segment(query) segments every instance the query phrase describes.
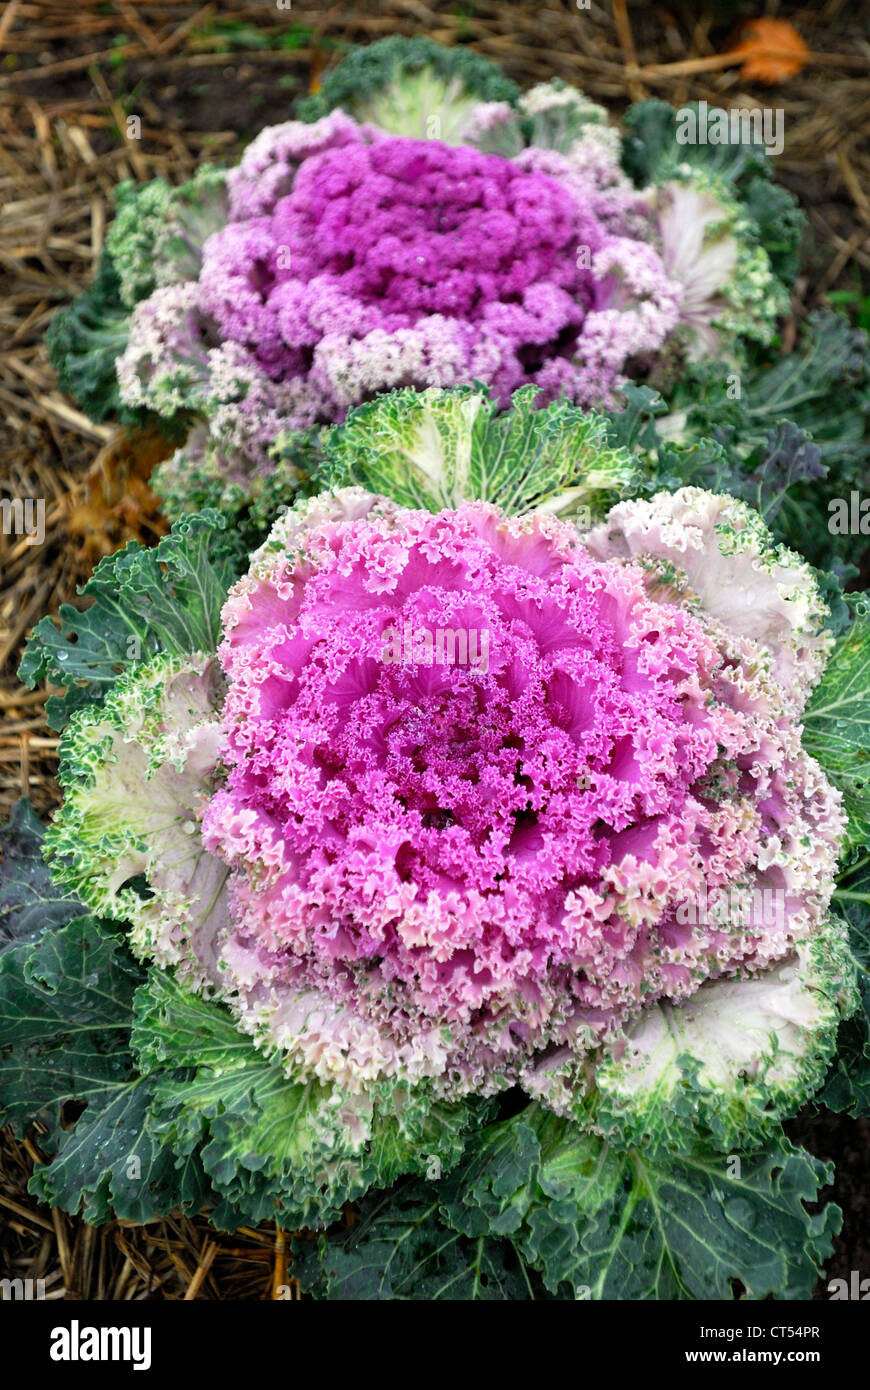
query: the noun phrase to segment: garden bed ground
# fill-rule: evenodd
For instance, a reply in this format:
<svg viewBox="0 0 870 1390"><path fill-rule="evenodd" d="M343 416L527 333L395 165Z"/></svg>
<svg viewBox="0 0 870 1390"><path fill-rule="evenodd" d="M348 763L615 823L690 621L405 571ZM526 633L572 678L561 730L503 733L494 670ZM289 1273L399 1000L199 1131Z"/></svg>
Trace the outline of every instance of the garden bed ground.
<svg viewBox="0 0 870 1390"><path fill-rule="evenodd" d="M714 105L752 104L783 109L786 145L776 171L809 212L812 235L783 342L790 348L803 315L830 300L866 317L870 261L870 152L865 138L870 116L868 5L841 0L810 6L769 3L766 12L791 21L807 41L811 57L801 74L774 86L746 82L730 53L743 21L762 7L725 0L703 4L594 3L587 11L571 0L433 0L278 9L273 0L115 0L7 0L0 19L0 481L4 495L45 499L45 543L0 534L0 820L23 793L43 816L56 804L56 738L43 722L44 690L25 693L15 675L24 639L37 618L70 598L97 560L132 536L150 543L161 528L144 480L152 458L85 420L57 390L41 341L53 313L89 281L99 257L116 182L125 177L183 179L202 158L229 159L262 126L282 119L347 45L398 32L469 44L498 61L524 87L555 75L582 87L617 113L639 96L658 95L677 103L704 98ZM137 1229L114 1223L97 1230L36 1205L25 1186L39 1147L10 1140L0 1148L0 1276L46 1277L48 1293L88 1298L198 1297L267 1298L288 1279L282 1233L271 1228L220 1238L203 1221L180 1218ZM791 1136L838 1166L834 1195L846 1212L846 1228L828 1272L831 1278L870 1268L864 1185L870 1126L828 1116L793 1124ZM125 138L127 116L141 116L141 140Z"/></svg>

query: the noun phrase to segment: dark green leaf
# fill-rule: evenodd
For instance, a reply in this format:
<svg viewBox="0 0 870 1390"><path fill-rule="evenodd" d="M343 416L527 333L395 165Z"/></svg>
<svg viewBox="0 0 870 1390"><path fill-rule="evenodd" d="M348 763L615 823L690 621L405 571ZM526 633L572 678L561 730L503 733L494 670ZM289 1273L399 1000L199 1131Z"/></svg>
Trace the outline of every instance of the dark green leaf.
<svg viewBox="0 0 870 1390"><path fill-rule="evenodd" d="M836 1206L811 1215L804 1204L817 1201L819 1185L830 1181L830 1169L784 1140L758 1155L731 1156L703 1150L677 1155L658 1154L654 1160L638 1149L623 1153L533 1105L514 1119L486 1130L442 1190L444 1216L468 1237L487 1232L508 1235L523 1257L539 1270L552 1293L566 1280L580 1299L729 1299L739 1285L749 1297L809 1298L841 1218Z"/></svg>
<svg viewBox="0 0 870 1390"><path fill-rule="evenodd" d="M404 1173L424 1171L434 1160L445 1171L460 1159L469 1129L489 1110L486 1104L446 1105L399 1086L391 1088L394 1106L386 1095L375 1108L368 1143L354 1139L353 1130L369 1123L365 1098L344 1097L341 1107L331 1087L287 1078L279 1062L270 1060L239 1030L227 1009L183 988L166 972L153 972L137 997L133 1044L141 1068L153 1081L152 1124L179 1156L198 1153L221 1201L212 1219L223 1227L278 1217L287 1225L320 1224L335 1219L346 1202L362 1196L372 1185L388 1186Z"/></svg>
<svg viewBox="0 0 870 1390"><path fill-rule="evenodd" d="M870 848L865 844L859 848L838 883L834 896L835 906L848 923L851 948L860 966L859 985L861 993L861 1006L854 1016L841 1023L838 1035L838 1050L824 1089L817 1097L819 1103L835 1111L847 1111L853 1116L870 1114Z"/></svg>
<svg viewBox="0 0 870 1390"><path fill-rule="evenodd" d="M141 975L117 937L104 934L91 917L79 917L64 927L8 949L0 958L0 1092L3 1121L22 1126L39 1115L55 1138L59 1132L60 1108L67 1101L84 1102L96 1110L132 1079L134 1067L128 1044L133 994Z"/></svg>
<svg viewBox="0 0 870 1390"><path fill-rule="evenodd" d="M304 1291L318 1298L333 1301L443 1301L523 1301L543 1296L539 1281L510 1243L484 1234L469 1238L446 1226L439 1217L438 1191L425 1184L414 1182L388 1194L374 1194L362 1204L360 1219L349 1229L314 1241L295 1240L293 1270Z"/></svg>
<svg viewBox="0 0 870 1390"><path fill-rule="evenodd" d="M89 1106L70 1131L62 1135L52 1164L35 1169L29 1188L36 1196L71 1213L79 1212L89 1223L100 1224L112 1216L142 1224L179 1206L198 1212L210 1190L197 1156L189 1156L179 1165L173 1152L152 1129L150 1111L152 1100L150 1082L134 1076L128 1084L116 1086L100 1105Z"/></svg>
<svg viewBox="0 0 870 1390"><path fill-rule="evenodd" d="M98 423L110 418L135 421L141 418L142 412L132 413L121 406L115 361L125 351L129 333L130 311L121 300L119 279L111 256L104 254L92 285L74 301L55 315L46 334L46 346L61 389L74 397L88 416Z"/></svg>
<svg viewBox="0 0 870 1390"><path fill-rule="evenodd" d="M837 1053L823 1089L816 1097L817 1102L834 1111L846 1111L854 1117L870 1114L870 975L862 972L860 980L861 992L861 1006L857 1013L840 1025Z"/></svg>
<svg viewBox="0 0 870 1390"><path fill-rule="evenodd" d="M755 131L750 128L748 140L739 139L722 144L700 141L682 143L678 141L679 117L676 109L666 101L649 98L630 107L623 119L622 164L637 186L642 187L671 178L685 164L724 178L740 189L761 177L767 180L770 175L770 164L764 143L754 139ZM698 104L691 103L680 108L680 116L691 111L698 117Z"/></svg>
<svg viewBox="0 0 870 1390"><path fill-rule="evenodd" d="M43 931L62 926L84 911L80 902L72 895L54 885L42 855L44 828L25 797L14 804L9 823L0 830L0 953L12 943L33 939Z"/></svg>
<svg viewBox="0 0 870 1390"><path fill-rule="evenodd" d="M849 834L852 845L865 846L870 839L870 615L859 613L850 627L839 639L819 684L804 715L804 746L821 764L830 778L842 792L849 819Z"/></svg>
<svg viewBox="0 0 870 1390"><path fill-rule="evenodd" d="M147 550L134 543L102 561L80 593L93 601L84 613L66 604L60 608L60 628L49 618L43 619L33 632L20 666L20 678L31 688L44 678L68 687L65 699L51 698L46 707L51 727L62 728L74 709L100 698L128 665L163 651L181 655L214 652L220 639L220 613L229 587L239 574L246 558L243 547L220 513L209 511L182 518L154 549Z"/></svg>

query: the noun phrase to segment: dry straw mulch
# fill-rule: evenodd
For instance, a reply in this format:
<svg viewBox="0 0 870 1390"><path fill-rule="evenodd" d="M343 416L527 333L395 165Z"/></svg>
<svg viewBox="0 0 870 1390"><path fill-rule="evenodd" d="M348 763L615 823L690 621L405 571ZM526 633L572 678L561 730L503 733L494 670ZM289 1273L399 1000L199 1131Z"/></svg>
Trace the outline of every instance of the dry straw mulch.
<svg viewBox="0 0 870 1390"><path fill-rule="evenodd" d="M23 1143L4 1133L0 1161L0 1278L43 1281L41 1293L45 1299L99 1300L198 1299L240 1300L244 1299L295 1300L300 1296L299 1286L288 1271L287 1233L273 1225L254 1230L243 1228L231 1235L221 1235L201 1220L193 1221L179 1213L144 1226L115 1221L96 1227L36 1203L25 1189L34 1164L42 1161L39 1149L31 1138Z"/></svg>
<svg viewBox="0 0 870 1390"><path fill-rule="evenodd" d="M115 0L7 0L0 16L0 496L45 500L45 542L0 534L0 820L24 793L44 815L56 804L56 738L43 723L44 690L26 693L15 677L25 636L39 617L69 600L98 559L132 537L150 544L162 530L144 481L151 458L105 426L94 426L58 391L41 342L53 313L88 283L97 265L112 207L112 189L122 178L182 180L203 158L230 159L263 124L288 118L292 103L347 46L397 32L471 44L500 63L523 86L559 75L618 111L642 96L783 108L787 148L776 169L809 211L814 242L784 338L789 346L801 316L824 301L829 289L866 287L870 260L870 152L865 139L870 118L868 6L850 0L757 6L794 24L811 50L803 73L778 86L747 85L730 51L740 36L738 19L754 10L729 3L594 3L588 11L571 0L413 0L312 6L296 0L282 12L272 0ZM221 1238L201 1219L174 1218L141 1228L112 1222L98 1230L37 1205L26 1193L26 1178L40 1157L37 1143L8 1140L0 1151L0 1276L45 1277L47 1296L95 1298L272 1298L289 1281L283 1233L270 1227ZM141 116L141 140L126 139L126 116Z"/></svg>

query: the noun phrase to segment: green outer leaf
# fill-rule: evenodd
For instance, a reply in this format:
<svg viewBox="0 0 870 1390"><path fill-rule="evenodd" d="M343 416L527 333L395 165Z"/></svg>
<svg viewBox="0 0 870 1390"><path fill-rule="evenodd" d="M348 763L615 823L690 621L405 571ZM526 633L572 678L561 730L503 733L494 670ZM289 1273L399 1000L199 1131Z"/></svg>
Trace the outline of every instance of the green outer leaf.
<svg viewBox="0 0 870 1390"><path fill-rule="evenodd" d="M116 1086L100 1107L89 1107L70 1131L64 1134L52 1164L36 1169L28 1187L36 1196L72 1214L78 1212L91 1224L100 1224L113 1216L140 1224L179 1206L196 1213L208 1195L208 1183L196 1155L178 1167L175 1154L162 1143L162 1136L154 1132L150 1114L152 1095L149 1081L134 1077L128 1084Z"/></svg>
<svg viewBox="0 0 870 1390"><path fill-rule="evenodd" d="M170 184L164 178L156 178L140 184L131 179L123 180L114 190L114 217L108 231L105 246L117 275L120 302L130 311L157 288L155 249L156 239L168 213L172 191Z"/></svg>
<svg viewBox="0 0 870 1390"><path fill-rule="evenodd" d="M290 1225L320 1225L340 1215L345 1202L362 1197L373 1186L388 1186L403 1174L450 1169L461 1159L469 1132L492 1115L491 1101L450 1104L434 1101L421 1088L383 1087L383 1095L352 1097L330 1087L288 1079L281 1065L258 1052L224 1006L183 988L168 971L152 971L144 983L122 940L87 916L37 940L12 947L0 959L0 1121L22 1127L39 1116L48 1130L40 1141L55 1161L35 1173L30 1189L42 1198L98 1223L111 1215L142 1222L180 1205L195 1211L207 1201L214 1225L228 1229L271 1217ZM61 1127L62 1107L71 1100L86 1107L69 1130Z"/></svg>
<svg viewBox="0 0 870 1390"><path fill-rule="evenodd" d="M691 367L669 393L670 409L687 413L683 436L698 440L711 436L724 439L736 465L752 472L770 432L788 421L807 434L819 450L821 462L832 471L826 487L812 486L788 504L791 515L787 517L791 542L805 554L808 536L818 551L838 541L828 531L827 499L832 494L848 497L849 488L861 486L870 454L870 345L867 334L852 327L845 316L827 311L811 314L804 326L797 350L773 360L760 356L740 374L740 398L732 400L725 390L730 366L707 359ZM854 537L849 543L854 558Z"/></svg>
<svg viewBox="0 0 870 1390"><path fill-rule="evenodd" d="M45 705L50 726L61 729L74 710L101 698L122 672L133 663L163 651L177 656L216 651L220 638L220 614L228 589L242 570L246 554L237 536L228 530L227 519L213 510L182 518L154 549L146 550L134 542L101 562L80 593L94 602L85 612L61 604L59 628L51 618L44 618L33 631L19 669L20 679L31 688L44 678L68 688L63 701L53 697Z"/></svg>
<svg viewBox="0 0 870 1390"><path fill-rule="evenodd" d="M244 466L235 465L216 441L206 439L202 447L190 449L185 444L169 459L157 466L149 481L149 487L160 497L163 514L172 522L189 513L214 508L224 514L248 551L253 551L266 539L277 517L300 497L309 494L311 476L322 463L321 438L325 427L317 426L280 436L272 452L275 456L267 476L248 477Z"/></svg>
<svg viewBox="0 0 870 1390"><path fill-rule="evenodd" d="M428 134L427 120L434 115L441 117L438 138L448 143L458 138L465 118L477 102L507 102L514 105L520 96L519 88L490 60L464 46L447 47L422 35L409 39L395 35L368 45L354 47L341 62L324 74L319 92L297 103L298 118L312 123L338 107L360 121L373 123L398 134L423 137Z"/></svg>
<svg viewBox="0 0 870 1390"><path fill-rule="evenodd" d="M831 533L828 501L834 496L848 500L851 491L862 489L870 456L870 355L867 336L838 314L811 314L797 350L772 362L760 354L740 374L740 399L726 390L732 366L709 358L688 366L667 391L667 402L648 388L627 384L620 390L627 408L610 416L610 440L636 452L642 470L640 491L673 490L688 484L731 493L760 510L777 538L821 569L836 567L844 579L854 575L867 539Z"/></svg>
<svg viewBox="0 0 870 1390"><path fill-rule="evenodd" d="M761 1299L771 1295L787 1300L808 1298L821 1273L820 1263L832 1254L832 1239L841 1227L841 1212L832 1203L816 1215L808 1215L805 1204L817 1201L819 1186L832 1181L834 1169L784 1142L757 1157L743 1159L742 1178L735 1182L724 1176L720 1155L686 1155L670 1164L653 1167L635 1152L621 1199L599 1213L583 1236L585 1267L594 1296L605 1298L708 1299L734 1297L733 1280L743 1284L748 1298Z"/></svg>
<svg viewBox="0 0 870 1390"><path fill-rule="evenodd" d="M623 1153L534 1105L513 1119L485 1130L442 1190L444 1217L468 1236L486 1233L509 1235L520 1254L541 1271L547 1288L555 1293L564 1279L578 1296L599 1299L730 1299L737 1280L753 1300L772 1294L785 1299L808 1298L820 1273L817 1261L827 1258L840 1223L840 1210L832 1205L811 1216L803 1203L816 1201L820 1184L831 1181L832 1169L781 1139L761 1154L740 1156L740 1177L729 1157L701 1149L677 1156L650 1157L637 1149Z"/></svg>
<svg viewBox="0 0 870 1390"><path fill-rule="evenodd" d="M817 1103L835 1111L846 1111L853 1117L870 1114L870 976L863 971L860 978L861 992L861 1007L855 1015L841 1024L838 1039L838 1050L824 1087L816 1097Z"/></svg>
<svg viewBox="0 0 870 1390"><path fill-rule="evenodd" d="M762 176L748 178L741 189L745 211L756 225L761 243L766 251L775 274L787 286L793 285L800 268L800 250L807 219L796 198L790 191Z"/></svg>
<svg viewBox="0 0 870 1390"><path fill-rule="evenodd" d="M0 1123L10 1122L20 1130L38 1116L48 1126L39 1143L55 1159L34 1172L29 1188L35 1195L71 1213L79 1211L92 1223L104 1222L113 1212L122 1219L143 1222L180 1206L198 1211L208 1194L208 1184L196 1154L180 1163L150 1124L148 1109L152 1100L150 1082L137 1073L129 1042L133 997L141 974L121 941L89 917L81 917L63 927L7 951L0 960ZM72 1101L86 1107L70 1129L61 1128L62 1107Z"/></svg>
<svg viewBox="0 0 870 1390"><path fill-rule="evenodd" d="M328 433L325 446L326 461L317 480L324 489L357 484L408 507L438 511L475 498L495 503L512 515L538 509L569 515L586 505L598 515L638 481L634 458L610 441L610 421L558 400L542 410L534 407L538 389L531 385L514 393L510 412L500 412L482 387L397 391L352 410L343 424Z"/></svg>
<svg viewBox="0 0 870 1390"><path fill-rule="evenodd" d="M141 974L118 938L105 934L91 917L79 917L66 926L7 950L0 958L0 1123L12 1123L20 1128L38 1115L49 1125L50 1143L57 1140L60 1106L68 1100L83 1101L96 1110L120 1088L127 1088L133 1075L133 1060L127 1048L133 995Z"/></svg>
<svg viewBox="0 0 870 1390"><path fill-rule="evenodd" d="M127 347L133 308L159 285L197 277L201 261L201 246L208 234L226 223L225 173L210 165L203 165L190 181L175 190L162 178L141 184L125 180L115 190L115 216L107 234L105 249L92 285L53 317L46 336L46 346L61 389L75 398L88 416L97 423L111 419L134 424L142 423L150 412L125 406L121 401L116 364Z"/></svg>
<svg viewBox="0 0 870 1390"><path fill-rule="evenodd" d="M790 1117L819 1090L836 1049L840 1022L859 1007L855 964L842 921L832 916L809 940L799 943L791 955L759 975L709 981L679 1005L664 1002L644 1011L628 1032L628 1044L622 1057L606 1056L596 1068L594 1085L577 1105L577 1120L622 1147L636 1146L648 1155L665 1148L677 1154L691 1148L698 1137L721 1153L759 1149L779 1137L780 1121Z"/></svg>
<svg viewBox="0 0 870 1390"><path fill-rule="evenodd" d="M819 310L808 317L798 350L778 358L770 366L759 366L749 372L742 385L748 423L759 435L788 419L811 435L827 465L840 464L845 477L858 465L856 479L861 476L860 462L870 454L870 443L865 432L870 406L870 341L863 331L853 328L845 315Z"/></svg>
<svg viewBox="0 0 870 1390"><path fill-rule="evenodd" d="M110 255L104 252L92 285L70 304L60 309L51 321L46 336L46 346L61 389L76 399L89 418L98 423L110 418L134 422L142 418L143 411L131 412L121 404L115 363L127 346L131 313L121 298L119 276Z"/></svg>
<svg viewBox="0 0 870 1390"><path fill-rule="evenodd" d="M859 987L861 994L861 1006L855 1015L841 1024L838 1039L838 1050L824 1088L815 1099L819 1104L836 1111L846 1111L854 1117L870 1114L870 846L864 845L856 861L851 864L841 878L834 895L834 903L848 923L851 948L859 967Z"/></svg>
<svg viewBox="0 0 870 1390"><path fill-rule="evenodd" d="M293 1271L305 1292L329 1301L444 1301L524 1301L544 1296L538 1279L509 1242L482 1235L468 1239L440 1221L437 1189L415 1182L387 1195L375 1194L363 1204L360 1219L348 1230L321 1237L316 1243L297 1238L293 1245Z"/></svg>
<svg viewBox="0 0 870 1390"><path fill-rule="evenodd" d="M851 845L864 846L870 839L870 615L856 616L852 625L839 639L819 684L804 715L804 746L821 764L832 781L842 792L849 819L848 838Z"/></svg>
<svg viewBox="0 0 870 1390"><path fill-rule="evenodd" d="M214 1183L216 1207L211 1219L220 1227L231 1229L244 1221L255 1222L281 1215L289 1221L303 1217L302 1205L320 1197L316 1176L309 1172L318 1153L325 1158L329 1145L322 1126L318 1127L317 1101L323 1098L320 1089L292 1084L239 1032L227 1010L181 987L168 972L153 971L136 997L133 1046L141 1072L149 1076L152 1090L151 1122L163 1146L185 1159L199 1158ZM308 1191L298 1169L308 1168ZM304 1213L316 1220L316 1209Z"/></svg>
<svg viewBox="0 0 870 1390"><path fill-rule="evenodd" d="M114 1213L122 1219L143 1222L180 1206L197 1211L208 1197L208 1184L196 1154L180 1162L149 1124L150 1083L138 1073L129 1046L133 996L142 974L121 940L90 917L80 917L65 926L8 950L0 959L0 1124L10 1122L20 1130L37 1117L47 1126L39 1145L54 1157L50 1164L36 1169L28 1187L38 1197L97 1224ZM62 1107L72 1101L86 1107L69 1129L62 1128Z"/></svg>
<svg viewBox="0 0 870 1390"><path fill-rule="evenodd" d="M695 142L682 144L677 141L677 111L669 102L654 98L639 102L630 107L623 119L623 167L639 188L671 178L677 169L688 164L739 185L744 178L770 177L769 158L763 143L737 141L721 144ZM691 103L680 109L697 113L697 103Z"/></svg>
<svg viewBox="0 0 870 1390"><path fill-rule="evenodd" d="M202 247L207 237L227 224L226 171L207 163L200 166L190 180L176 188L160 177L140 185L128 179L115 189L115 216L106 238L106 248L118 275L120 300L131 310L158 287L198 278L202 261Z"/></svg>
<svg viewBox="0 0 870 1390"><path fill-rule="evenodd" d="M152 1125L170 1147L184 1157L197 1151L221 1201L212 1218L216 1225L227 1226L279 1217L285 1225L322 1225L339 1216L345 1203L360 1197L373 1185L388 1186L404 1173L425 1171L434 1160L444 1172L460 1160L468 1132L491 1111L486 1102L455 1105L434 1102L422 1091L393 1085L376 1098L345 1096L332 1087L288 1078L279 1061L266 1058L238 1028L227 1009L181 987L168 973L154 971L136 998L133 1046L141 1068L153 1081Z"/></svg>
<svg viewBox="0 0 870 1390"><path fill-rule="evenodd" d="M844 868L834 894L834 904L848 923L851 948L862 972L870 972L870 844L863 844Z"/></svg>
<svg viewBox="0 0 870 1390"><path fill-rule="evenodd" d="M15 943L33 939L45 931L60 927L82 913L83 909L77 898L54 885L41 853L45 830L27 798L20 798L13 807L9 822L0 832L0 953Z"/></svg>

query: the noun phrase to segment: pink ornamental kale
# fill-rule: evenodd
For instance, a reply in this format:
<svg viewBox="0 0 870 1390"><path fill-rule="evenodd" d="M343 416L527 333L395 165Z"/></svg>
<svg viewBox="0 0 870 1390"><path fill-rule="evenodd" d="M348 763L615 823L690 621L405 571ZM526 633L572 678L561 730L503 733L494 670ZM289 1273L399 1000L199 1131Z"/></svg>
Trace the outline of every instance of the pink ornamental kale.
<svg viewBox="0 0 870 1390"><path fill-rule="evenodd" d="M717 975L764 969L818 929L827 905L841 819L837 797L802 747L763 647L694 604L685 607L666 570L596 555L564 521L510 518L481 502L436 515L408 511L353 490L284 521L225 606L222 657L229 685L223 713L225 784L204 812L203 843L230 865L233 930L222 946L224 988L235 993L242 1023L288 1050L295 1066L355 1088L380 1078L431 1079L448 1094L493 1090L517 1080L540 1092L550 1057L582 1061L603 1040L617 1041L643 1005L686 998ZM751 911L737 921L699 918L684 905L735 885L756 890ZM667 544L688 547L675 515ZM614 544L602 527L597 549Z"/></svg>
<svg viewBox="0 0 870 1390"><path fill-rule="evenodd" d="M522 384L539 384L542 402L562 394L579 403L610 403L631 355L655 350L678 321L679 286L669 281L657 251L649 212L615 169L584 168L553 151L536 164L534 150L510 158L432 141L388 136L336 113L311 127L292 123L263 132L229 178L231 221L205 243L199 281L161 291L140 306L119 373L126 402L165 410L188 407L209 416L232 400L264 422L263 443L273 439L275 412L292 428L341 419L349 407L390 386L449 386L475 379L491 384L503 405ZM224 444L249 448L251 430L240 426Z"/></svg>

